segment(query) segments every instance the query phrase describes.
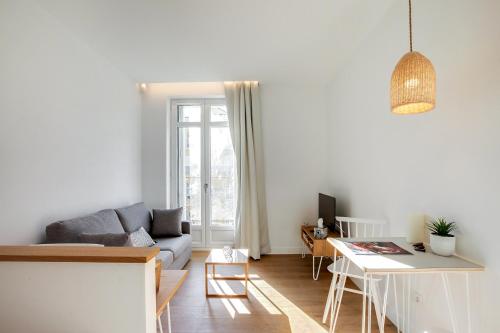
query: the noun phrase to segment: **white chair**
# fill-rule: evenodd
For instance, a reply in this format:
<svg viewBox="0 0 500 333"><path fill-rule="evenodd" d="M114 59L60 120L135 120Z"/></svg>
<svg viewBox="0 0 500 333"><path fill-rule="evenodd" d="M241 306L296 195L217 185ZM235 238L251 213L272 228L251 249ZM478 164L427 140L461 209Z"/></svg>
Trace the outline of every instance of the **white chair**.
<svg viewBox="0 0 500 333"><path fill-rule="evenodd" d="M350 261L344 257L337 258L334 253L333 263L327 267L333 275L323 317L323 323L325 323L330 312L330 332L334 332L344 291L363 295L363 291L345 287L345 282L348 277L352 279L361 279L361 284L365 281L362 271L353 271L357 268L353 265L350 273ZM340 237L355 238L379 237L383 236L385 221L359 218L345 217L336 217L340 228ZM367 286L370 291L368 305L370 310L372 299L374 304L379 330L380 332L384 332L384 323L381 318L386 318L380 313L381 307L379 298L380 292L379 283L383 280L374 278L371 284ZM396 290L394 277L392 275L395 298L396 300ZM368 325L371 326L371 312L369 310ZM385 282L385 288L389 288L389 276ZM396 302L396 312L397 322L399 322L399 316ZM385 305L388 299L383 299L384 305L382 309L386 309Z"/></svg>

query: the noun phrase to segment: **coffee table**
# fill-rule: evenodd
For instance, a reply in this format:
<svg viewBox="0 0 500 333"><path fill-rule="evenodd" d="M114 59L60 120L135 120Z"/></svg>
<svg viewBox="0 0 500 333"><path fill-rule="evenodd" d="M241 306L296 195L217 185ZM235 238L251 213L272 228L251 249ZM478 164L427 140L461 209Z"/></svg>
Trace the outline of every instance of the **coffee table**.
<svg viewBox="0 0 500 333"><path fill-rule="evenodd" d="M206 297L231 298L248 298L248 274L249 268L248 253L248 249L233 249L233 254L229 257L225 256L222 249L212 249L209 255L205 261L205 287ZM209 293L208 288L209 274L208 267L212 266L212 274L210 274L210 279L215 280L238 280L245 281L245 290L243 294L217 294ZM216 276L216 265L225 266L241 266L244 272L244 276Z"/></svg>

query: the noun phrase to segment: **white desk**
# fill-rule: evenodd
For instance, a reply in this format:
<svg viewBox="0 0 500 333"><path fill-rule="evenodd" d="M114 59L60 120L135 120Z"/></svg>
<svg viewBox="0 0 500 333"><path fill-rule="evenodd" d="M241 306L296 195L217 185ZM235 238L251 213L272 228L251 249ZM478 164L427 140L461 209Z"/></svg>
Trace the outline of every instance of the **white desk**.
<svg viewBox="0 0 500 333"><path fill-rule="evenodd" d="M448 278L448 273L463 273L465 276L468 322L468 332L471 333L470 314L469 272L483 271L484 267L470 262L457 256L445 257L439 256L434 254L429 251L424 253L415 251L412 246L406 242L405 238L387 237L381 238L344 238L340 239L330 238L328 240L333 246L335 250L334 259L337 251L347 258L349 263L356 265L364 274L363 306L362 332L365 332L366 302L366 296L371 300L371 291L366 287L372 284L373 275L385 275L387 279L386 285L388 286L389 276L396 274L407 274L432 273L441 275L448 306L451 321L454 333L457 333L457 325L452 302L450 296L450 290ZM358 255L346 246L345 242L351 242L354 241L371 241L392 242L413 254L384 255ZM381 313L382 324L385 320L388 287L386 287L384 297L383 308ZM404 322L409 329L410 325L409 308L410 304L409 300L410 292L408 292L407 304L408 306L404 312L407 318ZM371 332L371 307L369 304L368 309L368 332ZM407 288L411 291L410 284L412 279L408 279Z"/></svg>

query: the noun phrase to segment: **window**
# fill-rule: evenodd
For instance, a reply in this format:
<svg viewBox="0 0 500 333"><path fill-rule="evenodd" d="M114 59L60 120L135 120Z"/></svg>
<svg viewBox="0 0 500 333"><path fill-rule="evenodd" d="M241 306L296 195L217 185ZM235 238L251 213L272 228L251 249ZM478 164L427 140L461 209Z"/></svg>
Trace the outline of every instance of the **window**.
<svg viewBox="0 0 500 333"><path fill-rule="evenodd" d="M218 99L183 100L179 99L172 101L172 146L175 157L172 161L172 195L178 206L184 207L184 218L192 222L193 228L193 246L208 247L232 243L233 239L236 204L236 169L235 158L229 130L227 109L224 100Z"/></svg>

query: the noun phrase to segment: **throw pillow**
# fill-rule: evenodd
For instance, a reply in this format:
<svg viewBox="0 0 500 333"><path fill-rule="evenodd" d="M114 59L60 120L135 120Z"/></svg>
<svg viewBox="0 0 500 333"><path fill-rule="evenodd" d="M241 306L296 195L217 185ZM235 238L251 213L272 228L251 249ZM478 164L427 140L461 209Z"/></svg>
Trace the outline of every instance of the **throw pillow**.
<svg viewBox="0 0 500 333"><path fill-rule="evenodd" d="M119 247L124 246L130 246L129 239L129 235L125 233L108 233L98 234L82 233L77 237L81 243L100 244L107 246L115 246Z"/></svg>
<svg viewBox="0 0 500 333"><path fill-rule="evenodd" d="M148 233L151 228L151 220L152 222L151 214L148 208L146 208L145 204L142 202L130 206L116 209L115 210L125 231L129 233L138 230L142 226Z"/></svg>
<svg viewBox="0 0 500 333"><path fill-rule="evenodd" d="M140 228L136 231L133 232L129 234L131 245L131 246L136 247L150 247L156 244L155 243L155 242L142 226L141 228Z"/></svg>
<svg viewBox="0 0 500 333"><path fill-rule="evenodd" d="M153 237L178 236L182 236L182 219L183 207L173 209L166 209L162 210L154 209L153 214L152 233Z"/></svg>

